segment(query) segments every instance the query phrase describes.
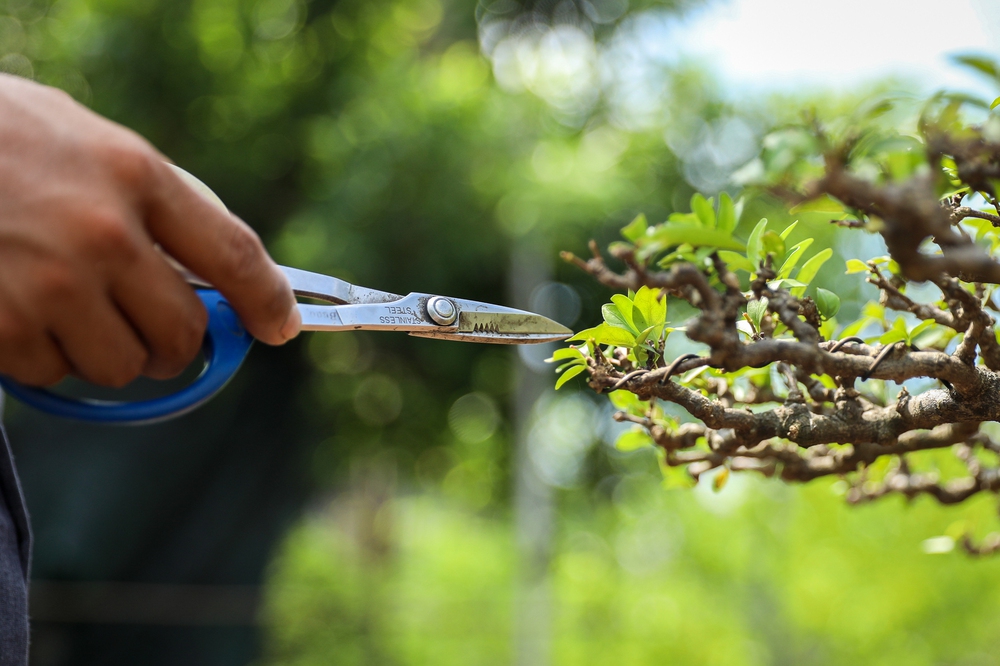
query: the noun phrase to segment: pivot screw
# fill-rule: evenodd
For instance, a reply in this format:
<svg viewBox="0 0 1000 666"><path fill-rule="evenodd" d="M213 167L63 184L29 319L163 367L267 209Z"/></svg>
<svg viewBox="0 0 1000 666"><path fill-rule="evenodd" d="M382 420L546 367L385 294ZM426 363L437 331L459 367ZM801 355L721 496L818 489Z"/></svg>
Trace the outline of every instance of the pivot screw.
<svg viewBox="0 0 1000 666"><path fill-rule="evenodd" d="M429 299L427 303L427 308L428 314L433 321L439 325L446 326L453 324L457 317L457 310L454 304L449 300L440 296L436 296Z"/></svg>

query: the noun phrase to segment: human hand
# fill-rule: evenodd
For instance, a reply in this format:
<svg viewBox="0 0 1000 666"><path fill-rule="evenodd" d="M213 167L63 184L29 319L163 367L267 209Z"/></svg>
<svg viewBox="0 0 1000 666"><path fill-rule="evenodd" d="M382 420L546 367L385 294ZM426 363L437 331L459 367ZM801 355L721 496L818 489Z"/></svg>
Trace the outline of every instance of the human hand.
<svg viewBox="0 0 1000 666"><path fill-rule="evenodd" d="M194 359L201 346L208 314L192 289L168 263L157 246L222 292L253 336L268 344L282 344L299 333L300 320L294 297L284 276L268 255L256 234L245 224L192 189L164 161L164 157L138 135L87 110L60 91L0 73L0 372L28 385L49 385L71 373L98 385L121 387L141 374L156 378L174 377Z"/></svg>

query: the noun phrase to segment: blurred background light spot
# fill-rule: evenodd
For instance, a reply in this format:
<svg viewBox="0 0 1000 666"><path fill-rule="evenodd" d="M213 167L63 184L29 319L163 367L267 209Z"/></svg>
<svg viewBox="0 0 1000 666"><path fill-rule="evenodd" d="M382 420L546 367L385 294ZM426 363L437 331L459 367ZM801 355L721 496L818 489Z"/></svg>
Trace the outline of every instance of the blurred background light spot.
<svg viewBox="0 0 1000 666"><path fill-rule="evenodd" d="M501 352L484 353L472 369L472 381L474 388L480 391L496 395L506 395L512 389L513 369L513 363L512 356L506 349Z"/></svg>
<svg viewBox="0 0 1000 666"><path fill-rule="evenodd" d="M750 480L746 474L728 474L728 478L721 489L716 491L714 481L716 476L722 473L722 468L716 468L704 474L700 475L698 483L693 492L699 503L708 510L718 515L727 515L739 508L746 501L750 487Z"/></svg>
<svg viewBox="0 0 1000 666"><path fill-rule="evenodd" d="M566 488L575 486L581 479L586 458L594 443L595 432L598 426L594 417L601 412L590 399L578 394L566 396L555 396L547 394L537 403L534 420L528 435L528 451L539 475L549 485Z"/></svg>
<svg viewBox="0 0 1000 666"><path fill-rule="evenodd" d="M0 55L4 55L12 52L19 52L23 50L26 44L27 38L26 34L20 21L13 17L0 15Z"/></svg>
<svg viewBox="0 0 1000 666"><path fill-rule="evenodd" d="M380 374L370 374L362 379L355 392L353 403L356 414L365 422L372 425L385 425L395 420L401 412L403 400L401 391L396 381L388 376Z"/></svg>
<svg viewBox="0 0 1000 666"><path fill-rule="evenodd" d="M195 4L195 34L198 40L200 58L205 67L211 71L222 73L233 70L241 61L245 46L244 37L238 26L242 24L234 8L209 0L201 0Z"/></svg>
<svg viewBox="0 0 1000 666"><path fill-rule="evenodd" d="M277 40L289 36L300 28L305 15L305 9L301 2L294 0L259 0L254 9L255 37L266 40Z"/></svg>
<svg viewBox="0 0 1000 666"><path fill-rule="evenodd" d="M581 141L579 161L589 169L593 171L605 171L618 163L621 157L629 145L629 139L627 135L607 125L602 125L585 133Z"/></svg>
<svg viewBox="0 0 1000 666"><path fill-rule="evenodd" d="M308 340L310 357L323 372L331 374L355 374L365 371L370 364L370 355L363 353L360 348L358 337L351 333L342 333L335 335L318 335L310 336Z"/></svg>
<svg viewBox="0 0 1000 666"><path fill-rule="evenodd" d="M426 33L436 28L443 18L443 11L441 3L437 0L410 0L409 2L397 3L392 8L396 21L407 30L419 33Z"/></svg>
<svg viewBox="0 0 1000 666"><path fill-rule="evenodd" d="M517 353L520 360L527 368L536 373L549 377L552 372L552 365L546 362L546 359L551 357L555 350L560 347L559 343L545 343L541 344L521 345L517 346Z"/></svg>
<svg viewBox="0 0 1000 666"><path fill-rule="evenodd" d="M438 93L443 99L458 102L463 101L486 89L489 76L489 69L479 53L475 44L465 41L452 44L442 55L438 66L437 81Z"/></svg>
<svg viewBox="0 0 1000 666"><path fill-rule="evenodd" d="M574 114L583 113L592 107L598 97L597 49L591 35L575 25L562 24L554 26L535 26L521 33L504 38L493 48L491 53L496 81L509 92L518 92L527 89L556 108Z"/></svg>
<svg viewBox="0 0 1000 666"><path fill-rule="evenodd" d="M630 573L642 575L658 571L673 555L679 547L681 538L680 527L673 525L668 515L660 512L651 512L632 524L623 525L615 538L615 552L617 560L621 567Z"/></svg>
<svg viewBox="0 0 1000 666"><path fill-rule="evenodd" d="M11 53L0 57L0 72L23 77L28 79L33 78L34 70L31 61L24 55L17 53Z"/></svg>
<svg viewBox="0 0 1000 666"><path fill-rule="evenodd" d="M523 195L512 192L503 196L496 205L496 218L501 229L510 236L517 237L527 234L539 222L540 212L536 205L526 199Z"/></svg>
<svg viewBox="0 0 1000 666"><path fill-rule="evenodd" d="M500 414L494 401L488 396L482 393L475 392L464 395L455 401L448 412L448 423L451 430L458 440L467 444L475 444L485 441L495 433L500 421Z"/></svg>
<svg viewBox="0 0 1000 666"><path fill-rule="evenodd" d="M628 10L629 4L628 0L583 0L581 3L583 11L589 19L598 24L604 24L611 23L620 18Z"/></svg>
<svg viewBox="0 0 1000 666"><path fill-rule="evenodd" d="M953 551L955 547L955 540L949 536L939 536L924 540L921 545L923 552L930 554L945 554Z"/></svg>
<svg viewBox="0 0 1000 666"><path fill-rule="evenodd" d="M575 289L569 285L557 282L546 282L535 288L530 297L530 307L531 311L541 314L569 327L576 323L581 313L581 298Z"/></svg>
<svg viewBox="0 0 1000 666"><path fill-rule="evenodd" d="M570 147L559 141L542 141L537 144L533 152L531 161L534 172L541 182L553 182L566 179L571 173L574 165L574 152Z"/></svg>

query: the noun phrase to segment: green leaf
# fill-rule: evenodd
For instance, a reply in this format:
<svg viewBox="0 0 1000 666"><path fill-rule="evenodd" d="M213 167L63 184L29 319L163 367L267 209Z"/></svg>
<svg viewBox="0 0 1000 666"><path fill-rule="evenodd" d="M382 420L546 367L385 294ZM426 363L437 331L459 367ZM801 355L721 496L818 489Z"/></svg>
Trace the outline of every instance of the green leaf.
<svg viewBox="0 0 1000 666"><path fill-rule="evenodd" d="M728 233L713 229L709 229L673 222L669 222L662 225L657 226L650 239L662 245L663 249L684 243L694 246L710 246L725 249L743 251L745 246Z"/></svg>
<svg viewBox="0 0 1000 666"><path fill-rule="evenodd" d="M735 252L723 250L718 252L719 256L731 269L744 270L750 273L754 273L757 269L752 262L744 256Z"/></svg>
<svg viewBox="0 0 1000 666"><path fill-rule="evenodd" d="M991 110L995 109L999 104L1000 106L1000 97L998 97L991 103L990 107L990 111Z"/></svg>
<svg viewBox="0 0 1000 666"><path fill-rule="evenodd" d="M613 303L617 308L622 318L626 324L625 328L633 333L637 333L640 328L634 320L634 308L633 303L630 297L620 294L614 294L611 298Z"/></svg>
<svg viewBox="0 0 1000 666"><path fill-rule="evenodd" d="M551 363L563 360L572 359L585 362L585 358L581 350L575 347L568 347L556 350L551 357L544 361L548 363Z"/></svg>
<svg viewBox="0 0 1000 666"><path fill-rule="evenodd" d="M602 313L604 320L607 324L628 330L632 330L631 322L626 319L622 314L618 306L614 304L605 304L602 308Z"/></svg>
<svg viewBox="0 0 1000 666"><path fill-rule="evenodd" d="M676 212L669 215L667 221L698 227L702 225L699 217L694 213L680 213Z"/></svg>
<svg viewBox="0 0 1000 666"><path fill-rule="evenodd" d="M636 306L635 302L636 294L630 292L628 297L618 294L612 296L612 300L630 324L632 333L635 334L647 328L648 324L644 315Z"/></svg>
<svg viewBox="0 0 1000 666"><path fill-rule="evenodd" d="M641 400L631 392L624 390L617 390L607 394L613 406L620 410L631 411L635 413L644 412L647 406L646 402Z"/></svg>
<svg viewBox="0 0 1000 666"><path fill-rule="evenodd" d="M806 288L808 285L797 280L786 278L774 280L768 283L769 288L773 290L780 288Z"/></svg>
<svg viewBox="0 0 1000 666"><path fill-rule="evenodd" d="M862 313L866 316L881 322L885 320L885 308L876 302L867 302L862 309Z"/></svg>
<svg viewBox="0 0 1000 666"><path fill-rule="evenodd" d="M835 316L822 321L818 330L825 340L833 339L838 325Z"/></svg>
<svg viewBox="0 0 1000 666"><path fill-rule="evenodd" d="M615 447L621 451L632 451L650 446L654 444L652 439L646 431L638 428L634 428L622 433L615 442Z"/></svg>
<svg viewBox="0 0 1000 666"><path fill-rule="evenodd" d="M683 466L673 467L667 464L665 458L665 454L662 449L657 448L657 456L661 473L663 477L663 485L666 489L683 488L693 488L697 483L687 472Z"/></svg>
<svg viewBox="0 0 1000 666"><path fill-rule="evenodd" d="M785 253L785 244L781 236L772 230L767 230L761 236L761 242L764 253L772 256L774 263L781 261Z"/></svg>
<svg viewBox="0 0 1000 666"><path fill-rule="evenodd" d="M802 212L808 212L838 214L845 212L845 207L838 201L827 195L819 197L795 206L788 211L792 214L796 214Z"/></svg>
<svg viewBox="0 0 1000 666"><path fill-rule="evenodd" d="M622 236L628 240L634 243L645 236L649 225L644 214L639 214L636 218L625 227L621 231Z"/></svg>
<svg viewBox="0 0 1000 666"><path fill-rule="evenodd" d="M934 320L924 320L913 328L909 333L909 338L913 343L922 334L937 324Z"/></svg>
<svg viewBox="0 0 1000 666"><path fill-rule="evenodd" d="M767 222L767 218L762 218L753 229L748 239L746 249L748 259L756 266L763 258L762 251L761 236L766 228Z"/></svg>
<svg viewBox="0 0 1000 666"><path fill-rule="evenodd" d="M699 193L695 193L692 197L690 202L692 211L696 214L703 226L709 229L716 229L716 217L712 202Z"/></svg>
<svg viewBox="0 0 1000 666"><path fill-rule="evenodd" d="M666 320L667 304L665 295L661 298L661 290L644 286L639 289L633 300L634 306L642 315L647 325L655 326L664 324Z"/></svg>
<svg viewBox="0 0 1000 666"><path fill-rule="evenodd" d="M873 321L873 320L867 317L862 317L862 318L845 327L840 333L841 338L849 337L857 335L860 331Z"/></svg>
<svg viewBox="0 0 1000 666"><path fill-rule="evenodd" d="M585 365L574 365L561 374L555 383L555 389L558 390L570 380L582 373L588 367Z"/></svg>
<svg viewBox="0 0 1000 666"><path fill-rule="evenodd" d="M867 109L863 115L864 118L869 119L878 118L894 108L893 102L889 100L882 100L869 109Z"/></svg>
<svg viewBox="0 0 1000 666"><path fill-rule="evenodd" d="M905 340L907 339L907 335L905 331L899 331L892 328L877 339L881 344L886 345Z"/></svg>
<svg viewBox="0 0 1000 666"><path fill-rule="evenodd" d="M710 370L708 366L701 366L701 367L693 369L682 375L680 380L682 384L687 384L702 374L706 373Z"/></svg>
<svg viewBox="0 0 1000 666"><path fill-rule="evenodd" d="M803 266L797 274L796 279L803 284L808 285L819 271L822 266L833 254L832 248L826 248L809 259ZM805 292L805 287L799 287L792 293L797 296L801 296Z"/></svg>
<svg viewBox="0 0 1000 666"><path fill-rule="evenodd" d="M717 223L717 227L719 231L731 233L736 227L738 221L734 204L728 193L722 192L719 198L719 207Z"/></svg>
<svg viewBox="0 0 1000 666"><path fill-rule="evenodd" d="M902 316L898 316L893 322L892 327L893 330L897 330L906 333L907 329L906 320Z"/></svg>
<svg viewBox="0 0 1000 666"><path fill-rule="evenodd" d="M653 325L646 328L642 331L636 336L636 347L643 346L646 341L657 326ZM639 362L644 362L641 358Z"/></svg>
<svg viewBox="0 0 1000 666"><path fill-rule="evenodd" d="M752 301L747 305L747 313L757 330L760 330L763 317L767 311L768 301L767 297L762 297L761 299Z"/></svg>
<svg viewBox="0 0 1000 666"><path fill-rule="evenodd" d="M982 56L968 54L970 55L956 55L951 57L953 61L975 70L996 80L1000 80L1000 69L997 64L993 59Z"/></svg>
<svg viewBox="0 0 1000 666"><path fill-rule="evenodd" d="M810 238L802 241L793 247L778 272L778 278L784 278L788 277L797 265L805 251L810 247L814 240Z"/></svg>
<svg viewBox="0 0 1000 666"><path fill-rule="evenodd" d="M780 235L783 240L787 240L788 237L797 226L799 221L795 221L783 230Z"/></svg>
<svg viewBox="0 0 1000 666"><path fill-rule="evenodd" d="M856 259L851 259L846 262L847 269L846 274L853 274L867 272L869 269L866 263Z"/></svg>
<svg viewBox="0 0 1000 666"><path fill-rule="evenodd" d="M635 337L630 331L603 323L595 327L584 330L571 337L568 341L586 341L592 339L599 344L605 344L626 347L633 347L635 344Z"/></svg>
<svg viewBox="0 0 1000 666"><path fill-rule="evenodd" d="M816 292L815 301L821 315L826 319L830 319L838 313L841 306L841 301L839 297L831 291L821 288L817 288Z"/></svg>

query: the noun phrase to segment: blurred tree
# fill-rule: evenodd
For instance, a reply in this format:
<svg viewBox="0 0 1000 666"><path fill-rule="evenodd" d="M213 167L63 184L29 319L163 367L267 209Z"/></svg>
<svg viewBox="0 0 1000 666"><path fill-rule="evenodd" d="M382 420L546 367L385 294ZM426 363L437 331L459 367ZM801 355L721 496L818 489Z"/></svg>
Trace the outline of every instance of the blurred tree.
<svg viewBox="0 0 1000 666"><path fill-rule="evenodd" d="M214 189L232 210L256 227L279 260L396 292L418 289L502 302L509 245L528 232L568 240L584 229L624 223L640 208L668 213L678 189L688 196L678 163L651 126L646 134L624 132L602 94L595 59L588 60L584 87L573 72L511 70L510 50L520 43L535 62L551 63L554 51L597 53L596 40L627 21L626 5L602 1L508 6L416 0L351 1L219 0L117 2L113 0L3 0L0 4L0 69L61 87L104 115L133 128ZM502 350L390 336L313 336L281 350L255 349L247 368L217 402L177 422L130 431L55 422L11 405L9 422L36 529L35 585L35 663L244 663L255 650L250 607L207 619L197 608L206 599L253 598L273 545L312 492L341 487L359 465L375 478L441 485L445 493L488 511L502 507L506 495L504 410L513 358ZM500 16L506 27L492 42L502 53L487 60L479 51L487 40L485 14ZM494 81L500 66L509 85L520 82L536 94L513 95ZM179 600L175 612L160 613L156 589ZM597 299L588 285L580 287L585 302Z"/></svg>

